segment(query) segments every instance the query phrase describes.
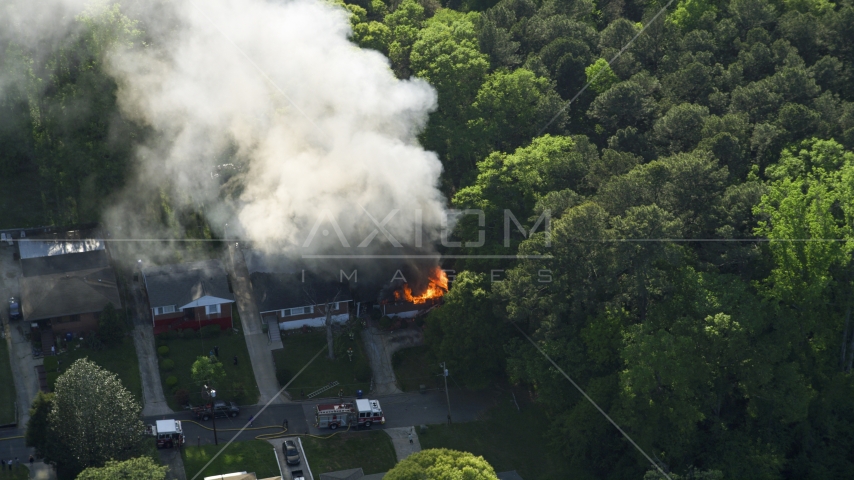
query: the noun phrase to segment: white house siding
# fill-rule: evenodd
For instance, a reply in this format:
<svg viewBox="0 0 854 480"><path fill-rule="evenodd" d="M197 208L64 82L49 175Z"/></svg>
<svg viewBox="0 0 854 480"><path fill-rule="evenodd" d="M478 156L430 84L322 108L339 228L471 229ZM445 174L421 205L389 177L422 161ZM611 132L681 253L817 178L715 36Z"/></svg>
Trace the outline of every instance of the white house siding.
<svg viewBox="0 0 854 480"><path fill-rule="evenodd" d="M288 330L302 328L303 326L316 327L320 327L325 326L325 316L317 317L305 319L288 321L279 321L279 326L280 330ZM344 313L346 314L333 315L331 320L335 323L345 323L349 317L349 313Z"/></svg>

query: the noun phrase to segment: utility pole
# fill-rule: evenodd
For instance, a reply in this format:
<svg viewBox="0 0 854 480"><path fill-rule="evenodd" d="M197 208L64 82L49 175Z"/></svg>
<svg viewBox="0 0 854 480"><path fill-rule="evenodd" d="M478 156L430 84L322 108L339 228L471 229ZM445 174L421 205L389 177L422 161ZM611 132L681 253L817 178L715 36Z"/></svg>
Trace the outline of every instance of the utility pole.
<svg viewBox="0 0 854 480"><path fill-rule="evenodd" d="M443 368L442 373L444 380L445 390L448 409L448 423L451 424L451 415L449 395L448 389L447 382L448 371L446 367L446 362L442 362L439 367Z"/></svg>
<svg viewBox="0 0 854 480"><path fill-rule="evenodd" d="M215 404L216 390L209 388L206 384L205 387L208 391L211 401L211 417L213 421L213 428L215 440L215 445L219 445L218 444L217 432L215 419L216 415Z"/></svg>

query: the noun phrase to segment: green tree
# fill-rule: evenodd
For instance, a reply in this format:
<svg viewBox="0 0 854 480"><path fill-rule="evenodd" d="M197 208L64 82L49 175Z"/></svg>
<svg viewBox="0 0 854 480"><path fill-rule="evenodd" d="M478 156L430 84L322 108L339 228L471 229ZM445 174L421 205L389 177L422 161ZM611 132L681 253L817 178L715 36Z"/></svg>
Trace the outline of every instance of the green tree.
<svg viewBox="0 0 854 480"><path fill-rule="evenodd" d="M445 449L428 449L413 454L401 461L384 476L390 480L455 480L459 479L472 480L497 480L497 476L492 467L484 459L467 452Z"/></svg>
<svg viewBox="0 0 854 480"><path fill-rule="evenodd" d="M448 9L443 9L427 21L424 28L418 32L418 38L413 45L410 57L411 69L416 76L425 79L436 88L438 95L438 110L430 116L427 128L423 135L423 141L426 147L439 153L443 158L446 171L452 179L458 180L474 166L478 151L475 147L475 140L465 127L471 116L470 108L489 69L489 58L479 51L477 35L474 21L478 14L473 13L464 14Z"/></svg>
<svg viewBox="0 0 854 480"><path fill-rule="evenodd" d="M169 467L160 465L151 458L144 456L122 461L107 461L103 467L90 467L84 470L77 476L76 480L165 480Z"/></svg>
<svg viewBox="0 0 854 480"><path fill-rule="evenodd" d="M617 77L606 60L600 57L596 62L585 68L586 79L592 89L598 93L602 93L606 91L619 81Z"/></svg>
<svg viewBox="0 0 854 480"><path fill-rule="evenodd" d="M44 458L57 464L57 472L60 478L72 478L87 467L101 467L106 461L127 459L139 454L143 441L144 427L140 419L141 406L115 375L99 367L87 359L80 359L73 363L56 381L53 407L48 417L50 441Z"/></svg>
<svg viewBox="0 0 854 480"><path fill-rule="evenodd" d="M49 415L53 407L54 394L50 393L46 393L39 391L34 399L29 411L30 418L27 423L27 427L25 437L27 446L35 448L37 457L43 458L48 450L49 438Z"/></svg>
<svg viewBox="0 0 854 480"><path fill-rule="evenodd" d="M560 132L566 120L566 113L562 112L563 102L554 91L548 79L536 76L533 72L520 67L511 73L499 71L487 77L477 93L471 115L475 118L468 121L468 127L482 146L476 151L484 155L494 150L508 152L522 146L537 134L540 129L558 115L549 128L553 132Z"/></svg>
<svg viewBox="0 0 854 480"><path fill-rule="evenodd" d="M456 276L452 290L444 297L445 305L450 308L440 308L431 312L426 321L425 341L440 359L447 360L449 369L459 380L472 387L484 387L500 377L504 371L504 358L503 345L509 334L507 325L493 311L494 299L491 294L490 280L486 275L469 272L462 272Z"/></svg>
<svg viewBox="0 0 854 480"><path fill-rule="evenodd" d="M201 386L206 385L210 387L219 387L226 376L222 363L217 360L216 357L199 356L195 362L191 365L191 375L193 382Z"/></svg>

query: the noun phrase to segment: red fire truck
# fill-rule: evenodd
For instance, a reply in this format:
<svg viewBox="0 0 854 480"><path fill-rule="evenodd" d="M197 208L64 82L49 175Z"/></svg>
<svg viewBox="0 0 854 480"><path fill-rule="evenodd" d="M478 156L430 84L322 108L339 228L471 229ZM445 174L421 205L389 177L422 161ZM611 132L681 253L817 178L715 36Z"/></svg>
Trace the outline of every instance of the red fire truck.
<svg viewBox="0 0 854 480"><path fill-rule="evenodd" d="M167 420L157 420L155 425L146 425L146 433L156 437L157 448L179 448L184 442L185 438L183 434L182 426L180 421L171 419Z"/></svg>
<svg viewBox="0 0 854 480"><path fill-rule="evenodd" d="M334 404L320 404L316 406L316 421L315 426L321 428L337 429L339 426L344 427L371 427L374 423L385 424L385 419L378 400L358 399L353 402L349 402Z"/></svg>

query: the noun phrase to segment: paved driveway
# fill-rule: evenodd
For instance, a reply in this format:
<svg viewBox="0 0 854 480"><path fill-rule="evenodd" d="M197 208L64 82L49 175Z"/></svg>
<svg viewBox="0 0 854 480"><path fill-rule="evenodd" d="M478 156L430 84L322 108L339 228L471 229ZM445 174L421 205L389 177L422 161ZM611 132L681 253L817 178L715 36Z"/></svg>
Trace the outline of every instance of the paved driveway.
<svg viewBox="0 0 854 480"><path fill-rule="evenodd" d="M252 362L253 372L260 391L259 404L263 405L272 399L272 403L282 403L288 401L282 395L278 395L280 387L275 375L275 369L270 351L272 347L266 334L262 332L260 315L252 294L248 270L242 252L229 243L224 263L228 266L231 277L233 290L240 317L249 354ZM280 342L277 346L282 347Z"/></svg>

